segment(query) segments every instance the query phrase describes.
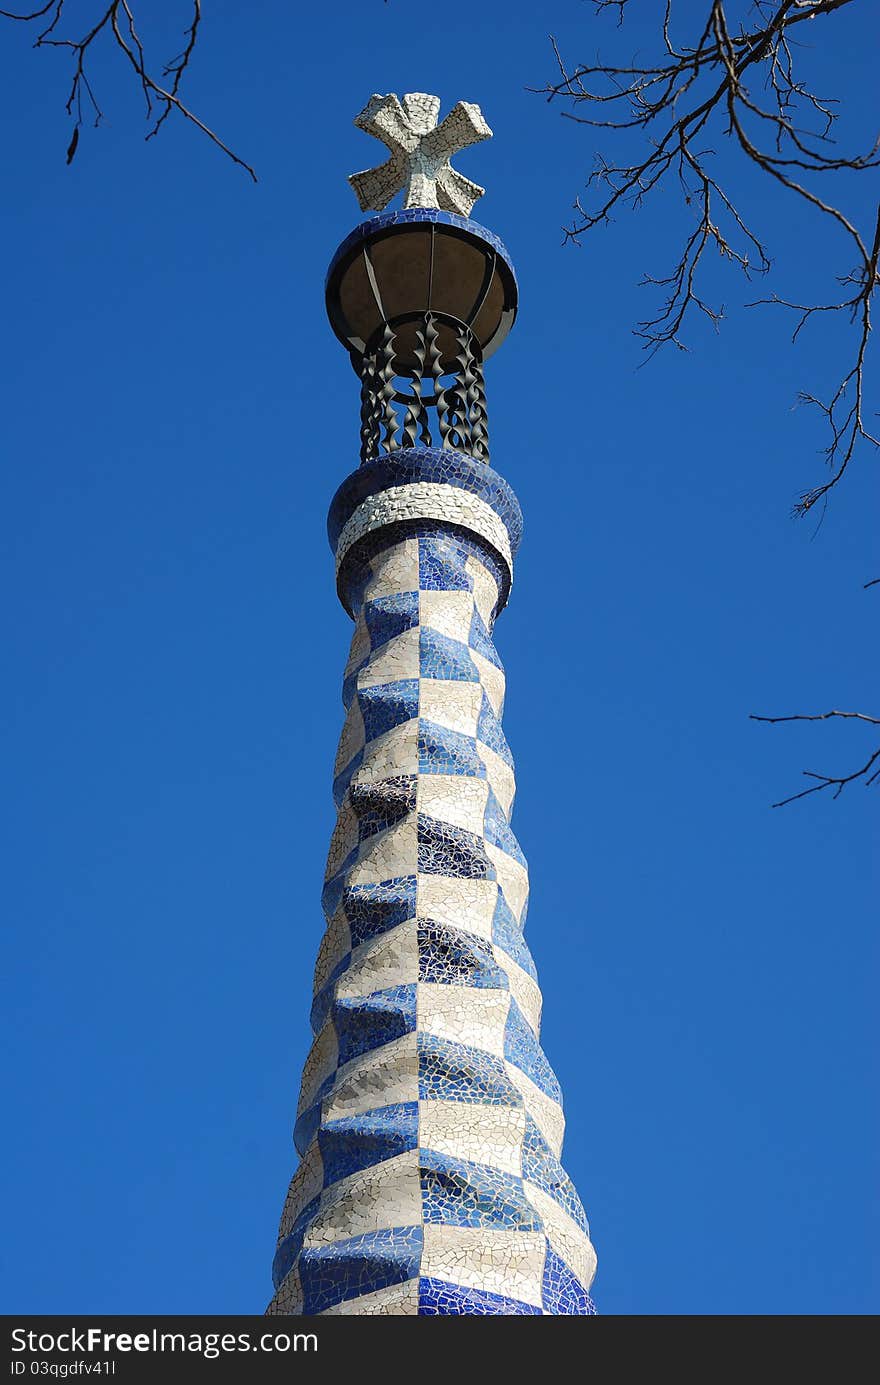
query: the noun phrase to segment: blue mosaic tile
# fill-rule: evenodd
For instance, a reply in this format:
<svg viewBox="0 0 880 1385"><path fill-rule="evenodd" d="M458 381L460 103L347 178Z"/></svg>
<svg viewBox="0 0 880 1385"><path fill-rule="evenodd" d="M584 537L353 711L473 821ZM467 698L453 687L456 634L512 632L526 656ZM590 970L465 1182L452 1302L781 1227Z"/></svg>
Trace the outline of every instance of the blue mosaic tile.
<svg viewBox="0 0 880 1385"><path fill-rule="evenodd" d="M416 1102L394 1104L353 1116L325 1122L318 1133L318 1142L323 1163L325 1187L362 1169L374 1166L418 1146L418 1106Z"/></svg>
<svg viewBox="0 0 880 1385"><path fill-rule="evenodd" d="M545 1314L564 1315L596 1315L596 1309L589 1295L562 1259L548 1247L545 1262L542 1297Z"/></svg>
<svg viewBox="0 0 880 1385"><path fill-rule="evenodd" d="M585 1233L589 1235L589 1228L585 1212L572 1182L550 1149L534 1121L526 1116L526 1131L522 1149L522 1177L533 1183L554 1199Z"/></svg>
<svg viewBox="0 0 880 1385"><path fill-rule="evenodd" d="M424 1223L473 1228L512 1229L520 1231L541 1231L544 1227L539 1215L525 1197L521 1179L490 1166L457 1159L448 1154L422 1148L419 1155Z"/></svg>
<svg viewBox="0 0 880 1385"><path fill-rule="evenodd" d="M363 761L363 750L358 750L346 766L335 778L333 784L333 797L336 807L340 808L348 790L351 780Z"/></svg>
<svg viewBox="0 0 880 1385"><path fill-rule="evenodd" d="M483 839L463 829L418 813L418 871L422 874L437 874L460 879L485 879L492 880L496 878L495 868L486 852Z"/></svg>
<svg viewBox="0 0 880 1385"><path fill-rule="evenodd" d="M483 1104L521 1108L523 1104L521 1095L511 1081L501 1060L485 1051L439 1038L431 1034L419 1033L417 1038L419 1059L419 1093L422 1100L458 1101L467 1104Z"/></svg>
<svg viewBox="0 0 880 1385"><path fill-rule="evenodd" d="M317 1133L321 1118L321 1102L317 1101L298 1116L294 1128L294 1146L301 1157L305 1156Z"/></svg>
<svg viewBox="0 0 880 1385"><path fill-rule="evenodd" d="M342 870L325 882L322 891L322 907L326 917L332 917L336 911L346 887L347 873L344 862ZM349 856L349 862L357 856L354 850Z"/></svg>
<svg viewBox="0 0 880 1385"><path fill-rule="evenodd" d="M305 1234L320 1206L320 1198L316 1197L306 1205L296 1218L288 1236L279 1243L273 1262L272 1275L276 1287L282 1283L291 1269L300 1252Z"/></svg>
<svg viewBox="0 0 880 1385"><path fill-rule="evenodd" d="M484 837L486 841L502 850L525 868L527 864L521 849L511 829L506 817L490 787L484 817Z"/></svg>
<svg viewBox="0 0 880 1385"><path fill-rule="evenodd" d="M371 649L375 651L395 637L418 624L419 620L419 598L418 591L409 591L365 603L363 610L365 623L370 636Z"/></svg>
<svg viewBox="0 0 880 1385"><path fill-rule="evenodd" d="M542 1310L534 1305L487 1291L461 1286L439 1279L422 1277L419 1284L419 1315L541 1315Z"/></svg>
<svg viewBox="0 0 880 1385"><path fill-rule="evenodd" d="M515 1000L511 998L505 1033L504 1053L506 1058L524 1072L542 1092L561 1104L562 1094L557 1080L532 1030L525 1020Z"/></svg>
<svg viewBox="0 0 880 1385"><path fill-rule="evenodd" d="M351 956L350 950L335 965L326 983L314 996L310 1014L310 1021L313 1033L317 1034L323 1026L328 1016L334 993L335 984L338 979L348 968Z"/></svg>
<svg viewBox="0 0 880 1385"><path fill-rule="evenodd" d="M388 776L379 786L370 781L359 783L350 789L349 800L358 821L359 841L363 842L380 832L402 821L416 809L417 775L403 776Z"/></svg>
<svg viewBox="0 0 880 1385"><path fill-rule="evenodd" d="M485 766L479 757L477 746L472 738L433 723L421 717L419 721L419 733L418 746L420 774L439 774L462 775L477 778L486 778Z"/></svg>
<svg viewBox="0 0 880 1385"><path fill-rule="evenodd" d="M309 1316L318 1314L344 1301L392 1285L402 1283L418 1275L423 1243L423 1231L420 1225L371 1232L331 1244L305 1250L300 1254L299 1269L303 1293L303 1312Z"/></svg>
<svg viewBox="0 0 880 1385"><path fill-rule="evenodd" d="M410 679L357 690L358 700L364 723L366 743L374 740L393 728L418 716L419 688L418 679Z"/></svg>
<svg viewBox="0 0 880 1385"><path fill-rule="evenodd" d="M496 667L502 669L502 663L490 635L478 610L475 607L472 618L468 638L468 643L471 648L480 654Z"/></svg>
<svg viewBox="0 0 880 1385"><path fill-rule="evenodd" d="M380 1047L416 1029L416 988L414 984L390 988L367 996L336 998L332 1009L333 1023L339 1041L339 1054L338 1063L340 1067L360 1055Z"/></svg>
<svg viewBox="0 0 880 1385"><path fill-rule="evenodd" d="M422 627L420 634L420 673L422 677L441 680L480 682L479 672L466 645L436 631Z"/></svg>
<svg viewBox="0 0 880 1385"><path fill-rule="evenodd" d="M473 591L473 580L461 559L461 545L445 531L438 528L437 532L422 537L419 546L419 590L430 591Z"/></svg>
<svg viewBox="0 0 880 1385"><path fill-rule="evenodd" d="M337 574L337 589L344 607L353 619L361 609L371 574L369 559L377 550L376 543L383 542L387 543L388 531L384 529L369 535L366 544L359 544L355 546L359 557L363 551L363 561L353 561L356 555L353 551L346 561L344 573ZM343 699L345 699L346 681L343 685ZM346 708L349 704L344 701Z"/></svg>
<svg viewBox="0 0 880 1385"><path fill-rule="evenodd" d="M416 910L416 876L395 877L377 884L347 886L344 892L344 912L349 926L353 948L415 916Z"/></svg>
<svg viewBox="0 0 880 1385"><path fill-rule="evenodd" d="M533 959L525 941L521 927L517 922L502 893L499 889L492 925L492 941L502 949L524 970L536 981L537 974Z"/></svg>
<svg viewBox="0 0 880 1385"><path fill-rule="evenodd" d="M507 989L509 984L506 974L496 961L490 943L480 937L429 919L420 919L418 926L419 962L419 981L493 989Z"/></svg>
<svg viewBox="0 0 880 1385"><path fill-rule="evenodd" d="M513 768L513 758L498 718L484 692L482 699L481 708L477 724L477 739L494 751L507 764Z"/></svg>
<svg viewBox="0 0 880 1385"><path fill-rule="evenodd" d="M342 701L344 709L348 712L356 695L359 674L371 655L372 651L367 651L363 657L343 680Z"/></svg>

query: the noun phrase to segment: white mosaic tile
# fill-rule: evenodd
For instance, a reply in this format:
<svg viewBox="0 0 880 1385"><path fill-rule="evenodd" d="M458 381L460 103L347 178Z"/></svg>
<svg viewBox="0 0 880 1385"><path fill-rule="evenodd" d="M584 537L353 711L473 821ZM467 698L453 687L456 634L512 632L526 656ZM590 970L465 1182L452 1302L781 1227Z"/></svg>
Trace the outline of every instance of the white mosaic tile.
<svg viewBox="0 0 880 1385"><path fill-rule="evenodd" d="M339 907L330 919L320 945L315 971L313 988L315 995L323 989L336 965L351 951L351 935L344 909Z"/></svg>
<svg viewBox="0 0 880 1385"><path fill-rule="evenodd" d="M420 716L429 722L475 739L483 693L480 683L422 678L420 682L419 697Z"/></svg>
<svg viewBox="0 0 880 1385"><path fill-rule="evenodd" d="M365 741L363 719L359 703L355 697L348 711L341 735L333 772L335 777L350 764L355 755L363 749Z"/></svg>
<svg viewBox="0 0 880 1385"><path fill-rule="evenodd" d="M467 643L475 605L472 592L422 591L419 596L420 625L437 631L463 643Z"/></svg>
<svg viewBox="0 0 880 1385"><path fill-rule="evenodd" d="M317 1144L313 1142L303 1158L291 1183L282 1213L279 1229L279 1242L289 1235L297 1218L312 1201L321 1194L324 1182L324 1170L320 1152Z"/></svg>
<svg viewBox="0 0 880 1385"><path fill-rule="evenodd" d="M306 1248L319 1246L384 1228L417 1224L422 1218L422 1200L417 1151L413 1150L360 1171L326 1188L322 1194L320 1206L306 1233L304 1244Z"/></svg>
<svg viewBox="0 0 880 1385"><path fill-rule="evenodd" d="M303 1313L303 1294L298 1270L295 1266L284 1280L266 1311L269 1316L283 1315L298 1316Z"/></svg>
<svg viewBox="0 0 880 1385"><path fill-rule="evenodd" d="M417 982L419 966L418 929L416 920L412 919L363 944L352 953L350 964L337 983L336 994L340 997L366 996L381 990Z"/></svg>
<svg viewBox="0 0 880 1385"><path fill-rule="evenodd" d="M482 1289L540 1307L546 1242L543 1234L500 1230L473 1229L439 1225L425 1227L422 1274Z"/></svg>
<svg viewBox="0 0 880 1385"><path fill-rule="evenodd" d="M497 901L497 884L492 880L460 879L438 875L419 874L417 883L418 912L421 917L462 929L488 940L492 939L492 927Z"/></svg>
<svg viewBox="0 0 880 1385"><path fill-rule="evenodd" d="M336 1315L417 1316L419 1311L419 1279L413 1279L401 1284L394 1284L367 1294L361 1295L354 1299L345 1300L325 1310L319 1315L324 1316Z"/></svg>
<svg viewBox="0 0 880 1385"><path fill-rule="evenodd" d="M491 628L493 617L501 595L498 583L484 565L477 558L469 557L465 564L465 569L472 581L475 603L482 619L487 628Z"/></svg>
<svg viewBox="0 0 880 1385"><path fill-rule="evenodd" d="M371 741L365 749L363 760L352 780L353 783L371 783L413 772L413 765L418 763L418 742L419 728L417 718L394 727L383 735Z"/></svg>
<svg viewBox="0 0 880 1385"><path fill-rule="evenodd" d="M358 675L357 682L359 689L365 689L406 679L418 679L420 671L419 648L419 627L403 633L383 646L370 660Z"/></svg>
<svg viewBox="0 0 880 1385"><path fill-rule="evenodd" d="M503 1058L505 1044L505 1029L510 999L507 991L479 990L443 985L420 983L418 990L418 1021L420 1031L459 1044L468 1045Z"/></svg>
<svg viewBox="0 0 880 1385"><path fill-rule="evenodd" d="M316 1099L317 1092L324 1080L336 1070L338 1062L338 1041L332 1023L326 1023L313 1042L303 1069L301 1092L297 1110L298 1114L310 1107Z"/></svg>
<svg viewBox="0 0 880 1385"><path fill-rule="evenodd" d="M355 511L341 533L335 552L338 569L352 545L367 534L375 530L408 520L427 519L458 525L477 533L495 548L512 571L512 559L508 532L505 525L485 501L454 486L428 482L416 482L405 486L393 487L367 499Z"/></svg>
<svg viewBox="0 0 880 1385"><path fill-rule="evenodd" d="M463 1106L460 1102L433 1101L420 1101L419 1112L419 1140L422 1147L449 1154L459 1159L487 1165L515 1175L522 1175L522 1146L526 1118L524 1110L511 1107L474 1105Z"/></svg>
<svg viewBox="0 0 880 1385"><path fill-rule="evenodd" d="M415 1032L352 1060L340 1069L332 1090L323 1100L322 1119L327 1122L393 1104L417 1101L419 1093L419 1062Z"/></svg>
<svg viewBox="0 0 880 1385"><path fill-rule="evenodd" d="M399 874L414 874L417 867L417 823L411 817L362 843L359 857L347 874L351 885L362 885L381 882Z"/></svg>
<svg viewBox="0 0 880 1385"><path fill-rule="evenodd" d="M451 824L476 835L482 833L489 788L488 781L460 776L423 774L418 779L417 810L438 821Z"/></svg>

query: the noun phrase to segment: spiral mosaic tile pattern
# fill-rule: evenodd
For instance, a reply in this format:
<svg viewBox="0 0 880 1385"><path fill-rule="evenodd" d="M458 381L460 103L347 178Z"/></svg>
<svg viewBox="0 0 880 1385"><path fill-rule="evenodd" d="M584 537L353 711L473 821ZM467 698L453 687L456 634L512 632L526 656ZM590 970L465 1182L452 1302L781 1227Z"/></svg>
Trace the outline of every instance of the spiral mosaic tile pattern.
<svg viewBox="0 0 880 1385"><path fill-rule="evenodd" d="M515 786L513 762L501 725L505 677L491 634L509 579L497 552L476 535L428 518L395 524L360 541L341 596L357 620L344 681L345 720L336 761L334 793L339 813L329 853L323 897L327 926L316 966L312 1023L315 1038L304 1068L294 1139L301 1158L283 1210L274 1267L272 1314L451 1315L587 1315L595 1312L588 1293L596 1264L583 1207L559 1160L564 1126L559 1086L539 1043L541 997L523 929L528 893L527 865L509 824Z"/></svg>

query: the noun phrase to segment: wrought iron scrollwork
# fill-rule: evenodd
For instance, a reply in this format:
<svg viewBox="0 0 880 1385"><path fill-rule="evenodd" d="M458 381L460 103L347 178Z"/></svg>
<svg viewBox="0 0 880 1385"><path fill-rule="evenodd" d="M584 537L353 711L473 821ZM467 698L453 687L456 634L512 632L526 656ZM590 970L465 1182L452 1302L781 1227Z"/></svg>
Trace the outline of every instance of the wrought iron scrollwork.
<svg viewBox="0 0 880 1385"><path fill-rule="evenodd" d="M488 434L482 356L478 342L466 324L431 312L409 325L406 362L398 359L398 331L387 321L359 359L352 360L361 377L361 460L363 464L401 447L434 446L462 451L485 463L489 460ZM456 348L454 357L444 359L439 328L444 327L448 353L450 332ZM426 394L424 382L429 382L431 392Z"/></svg>
<svg viewBox="0 0 880 1385"><path fill-rule="evenodd" d="M366 353L360 362L361 386L361 419L360 436L362 461L378 453L380 433L378 411L378 395L376 375L376 358L374 353Z"/></svg>

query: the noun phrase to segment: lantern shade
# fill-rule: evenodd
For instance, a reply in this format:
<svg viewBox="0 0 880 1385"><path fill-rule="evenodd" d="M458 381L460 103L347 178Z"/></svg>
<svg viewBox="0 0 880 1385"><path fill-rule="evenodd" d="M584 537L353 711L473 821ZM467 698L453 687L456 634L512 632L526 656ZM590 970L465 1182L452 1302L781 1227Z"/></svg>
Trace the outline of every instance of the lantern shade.
<svg viewBox="0 0 880 1385"><path fill-rule="evenodd" d="M445 362L454 358L456 325L464 323L486 357L499 347L515 320L517 305L516 278L505 247L495 235L469 219L437 209L414 209L383 214L364 222L344 241L332 260L326 283L327 312L335 334L358 362L388 324L394 331L397 360L403 368L413 368L416 328L430 312L437 317L440 349Z"/></svg>

